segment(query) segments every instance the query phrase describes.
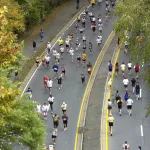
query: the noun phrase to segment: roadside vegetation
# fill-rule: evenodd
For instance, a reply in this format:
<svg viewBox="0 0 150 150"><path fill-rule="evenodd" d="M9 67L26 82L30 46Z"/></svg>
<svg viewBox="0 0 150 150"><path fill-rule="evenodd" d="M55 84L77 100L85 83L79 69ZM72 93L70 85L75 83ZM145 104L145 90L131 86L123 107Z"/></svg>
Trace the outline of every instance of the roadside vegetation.
<svg viewBox="0 0 150 150"><path fill-rule="evenodd" d="M118 0L116 3L116 5L114 11L116 13L118 17L114 25L114 29L118 37L120 37L122 43L124 43L126 39L126 33L128 33L130 38L128 40L128 48L131 53L131 59L135 62L137 62L142 65L144 61L144 71L143 75L145 79L146 83L148 83L148 84L150 88L150 65L149 67L150 61L150 14L150 0L124 0L122 1ZM147 117L150 113L150 108L149 106L147 107L148 111L146 115Z"/></svg>

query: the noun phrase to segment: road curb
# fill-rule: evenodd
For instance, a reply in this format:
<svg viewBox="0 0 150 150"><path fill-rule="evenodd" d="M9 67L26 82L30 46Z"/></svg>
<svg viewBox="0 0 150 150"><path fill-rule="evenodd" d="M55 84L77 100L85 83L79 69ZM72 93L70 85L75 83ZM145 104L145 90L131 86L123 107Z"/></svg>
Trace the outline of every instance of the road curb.
<svg viewBox="0 0 150 150"><path fill-rule="evenodd" d="M113 31L110 36L107 40L109 40L104 45L103 49L100 53L98 57L94 66L93 71L90 78L89 79L89 84L87 85L87 89L85 97L83 102L83 106L80 107L82 107L81 110L82 110L80 120L79 126L77 126L77 133L79 129L80 128L84 127L85 123L86 116L88 103L89 101L89 99L93 85L98 71L104 56L105 55L110 44L115 35L115 34ZM82 150L83 137L83 133L79 134L78 134L77 138L76 136L77 139L75 141L75 146L74 150Z"/></svg>
<svg viewBox="0 0 150 150"><path fill-rule="evenodd" d="M61 30L55 37L51 42L51 45L55 45L55 44L62 35L63 37L63 33L67 30L68 30L69 27L74 23L76 19L79 14L83 14L82 13L87 6L88 5L84 6L83 6L78 13L77 12L75 16L74 14L74 16ZM32 68L22 83L20 87L23 91L21 95L22 96L25 91L27 87L26 87L29 81L30 80L31 80L33 74L35 74L35 73L39 67L37 68L36 64L34 64ZM42 55L47 53L47 49L45 49L43 53L42 52L41 57Z"/></svg>
<svg viewBox="0 0 150 150"><path fill-rule="evenodd" d="M108 84L109 75L107 75L107 77L106 81L104 95L103 100L102 113L101 118L101 122L100 137L100 142L101 140L100 145L101 150L108 150L108 147L106 147L106 144L108 144L107 141L108 140L106 136L107 133L105 132L107 131L106 127L107 117L106 118L107 114L107 101L109 93L110 93L108 89L108 85L107 82ZM112 63L113 65L118 52L118 46L116 46L112 59Z"/></svg>

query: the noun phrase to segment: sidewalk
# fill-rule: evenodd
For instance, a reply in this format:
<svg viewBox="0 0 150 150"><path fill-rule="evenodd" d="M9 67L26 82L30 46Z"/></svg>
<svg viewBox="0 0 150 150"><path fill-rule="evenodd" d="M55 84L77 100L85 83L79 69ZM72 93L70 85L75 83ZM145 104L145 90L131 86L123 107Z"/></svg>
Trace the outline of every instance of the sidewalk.
<svg viewBox="0 0 150 150"><path fill-rule="evenodd" d="M33 40L30 40L29 42L25 43L25 46L23 50L23 54L27 57L31 57L33 55L34 51L33 50L32 43L34 39L35 40L37 45L37 49L42 48L40 49L44 49L42 50L43 52L46 47L47 42L52 40L62 28L65 24L66 25L69 20L83 7L87 4L88 4L88 1L86 0L81 0L80 3L80 9L77 10L76 7L76 0L71 0L71 2L68 2L68 6L65 7L61 10L60 11L48 25L49 26L47 26L43 29L44 33L44 41L42 42L40 42L39 31L38 33L33 39Z"/></svg>

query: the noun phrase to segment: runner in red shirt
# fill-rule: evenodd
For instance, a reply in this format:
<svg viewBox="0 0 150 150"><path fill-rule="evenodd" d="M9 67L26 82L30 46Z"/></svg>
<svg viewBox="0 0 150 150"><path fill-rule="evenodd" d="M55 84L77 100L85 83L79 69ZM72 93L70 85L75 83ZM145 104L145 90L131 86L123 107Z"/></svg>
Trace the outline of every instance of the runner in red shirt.
<svg viewBox="0 0 150 150"><path fill-rule="evenodd" d="M134 67L137 78L138 78L138 74L140 69L140 67L137 62L136 65Z"/></svg>
<svg viewBox="0 0 150 150"><path fill-rule="evenodd" d="M47 82L49 79L45 74L43 78L44 85L45 89L47 86Z"/></svg>

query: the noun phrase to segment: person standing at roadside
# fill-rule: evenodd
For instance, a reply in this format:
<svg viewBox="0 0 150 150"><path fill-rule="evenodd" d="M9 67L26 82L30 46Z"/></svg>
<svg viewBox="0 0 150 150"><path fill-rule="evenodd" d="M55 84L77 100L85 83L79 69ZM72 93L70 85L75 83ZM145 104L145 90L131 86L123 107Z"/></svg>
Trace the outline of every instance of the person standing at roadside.
<svg viewBox="0 0 150 150"><path fill-rule="evenodd" d="M36 43L34 39L33 41L33 49L35 53L36 51Z"/></svg>
<svg viewBox="0 0 150 150"><path fill-rule="evenodd" d="M42 42L43 42L44 34L44 33L43 29L41 29L39 34L41 41Z"/></svg>

